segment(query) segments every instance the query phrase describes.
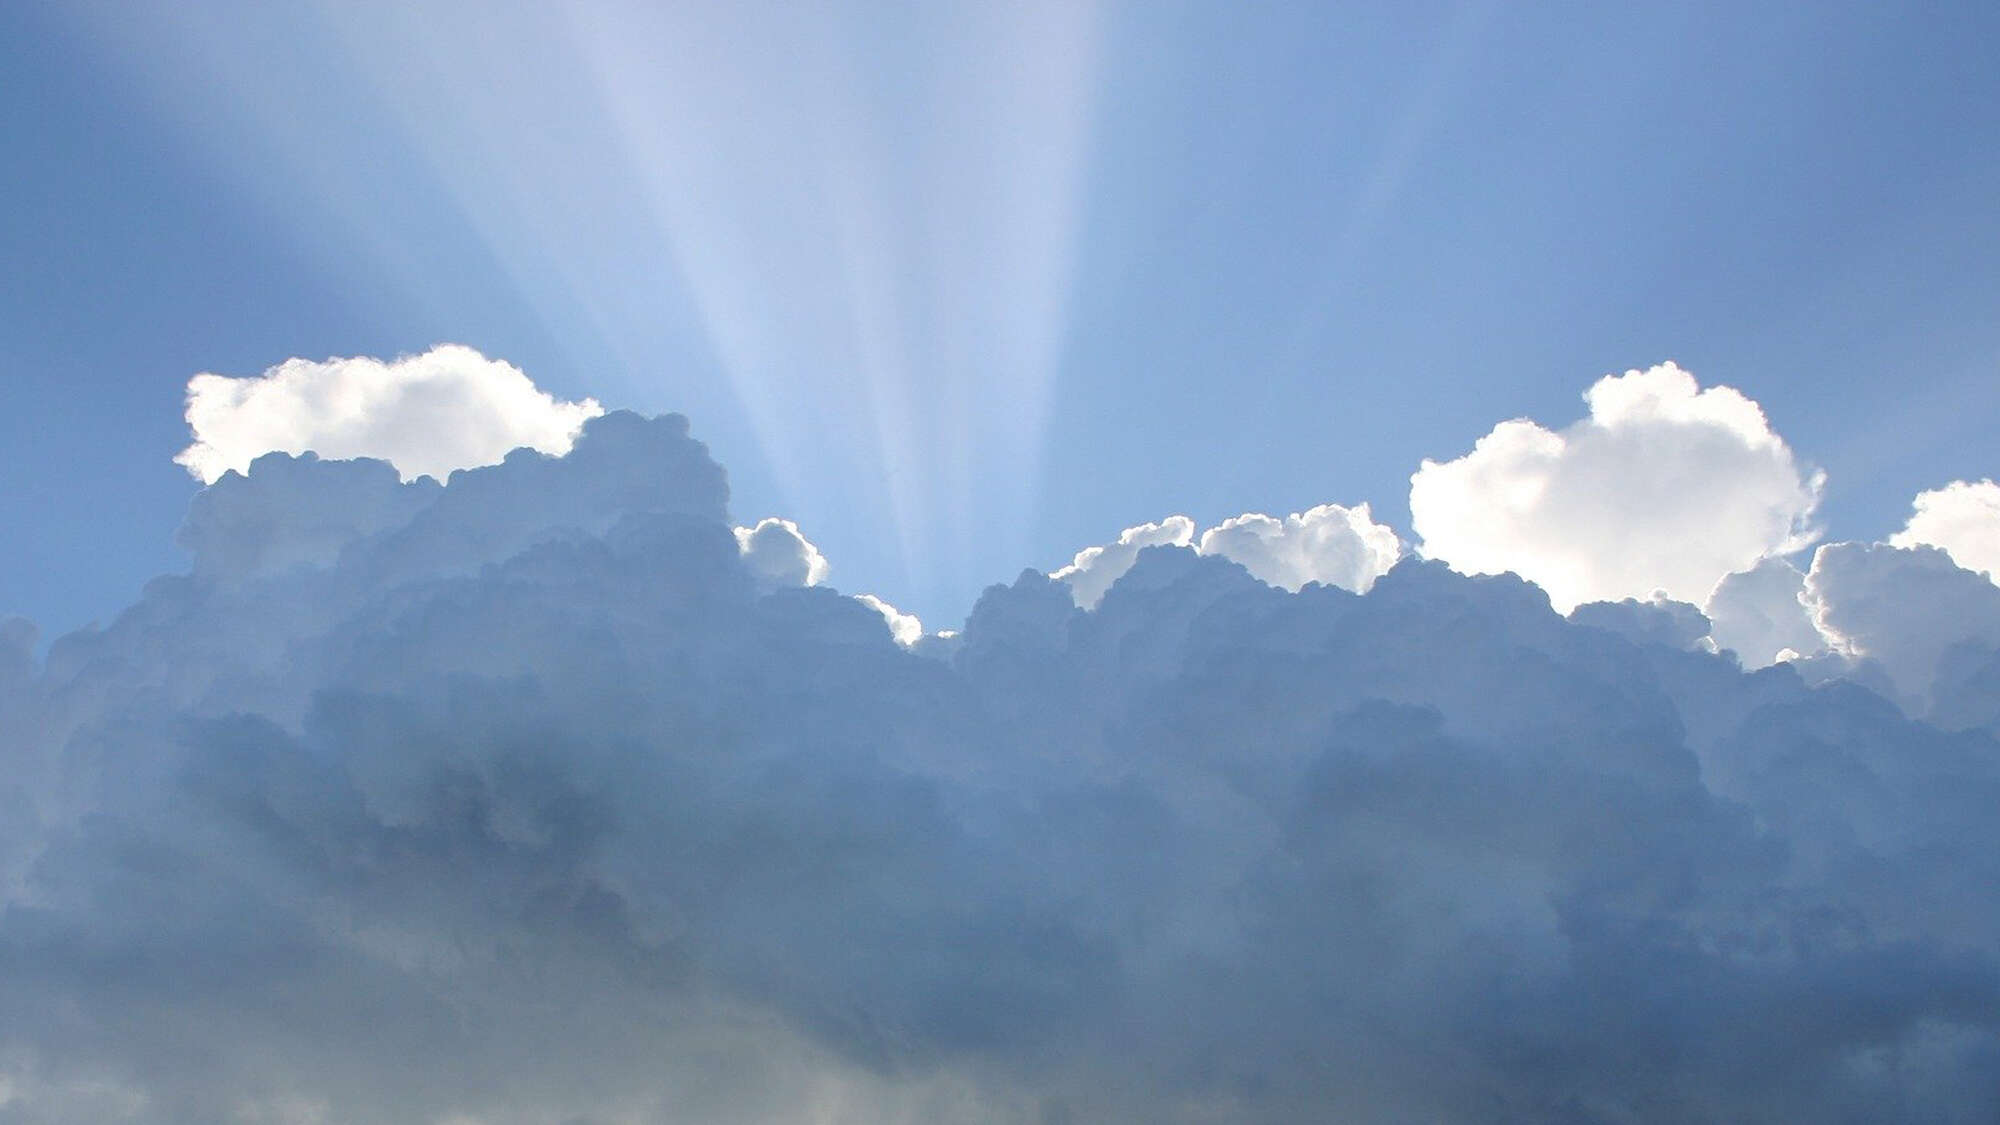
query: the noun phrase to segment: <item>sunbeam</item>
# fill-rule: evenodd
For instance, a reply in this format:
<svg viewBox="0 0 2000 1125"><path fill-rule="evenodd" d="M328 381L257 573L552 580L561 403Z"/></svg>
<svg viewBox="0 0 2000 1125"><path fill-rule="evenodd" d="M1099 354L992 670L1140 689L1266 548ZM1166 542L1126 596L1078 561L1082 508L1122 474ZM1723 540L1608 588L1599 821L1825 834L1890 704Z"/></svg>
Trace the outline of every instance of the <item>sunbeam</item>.
<svg viewBox="0 0 2000 1125"><path fill-rule="evenodd" d="M1094 15L1090 4L1055 3L990 9L806 12L751 6L720 20L675 9L591 8L578 15L578 39L686 277L712 340L790 497L811 511L833 511L863 481L875 481L901 551L904 579L929 596L947 569L962 567L995 541L1018 549L1034 493L1048 399L1059 357L1090 121Z"/></svg>

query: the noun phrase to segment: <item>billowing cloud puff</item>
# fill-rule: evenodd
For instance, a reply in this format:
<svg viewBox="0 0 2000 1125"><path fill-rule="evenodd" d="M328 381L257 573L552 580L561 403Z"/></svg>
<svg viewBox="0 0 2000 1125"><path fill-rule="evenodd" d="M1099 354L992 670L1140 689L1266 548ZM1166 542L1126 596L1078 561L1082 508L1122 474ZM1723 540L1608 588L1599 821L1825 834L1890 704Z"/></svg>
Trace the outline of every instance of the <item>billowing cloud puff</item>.
<svg viewBox="0 0 2000 1125"><path fill-rule="evenodd" d="M1198 548L1201 554L1222 556L1243 565L1252 575L1272 586L1296 592L1306 584L1315 582L1364 593L1379 576L1387 572L1401 555L1401 542L1392 529L1374 522L1367 503L1350 508L1328 503L1278 519L1262 514L1248 514L1230 519L1202 534Z"/></svg>
<svg viewBox="0 0 2000 1125"><path fill-rule="evenodd" d="M1938 684L1962 679L1963 665L1985 663L2000 646L2000 586L1957 565L1945 551L1931 546L1899 547L1886 544L1836 543L1820 547L1806 576L1803 599L1821 633L1844 655L1877 663L1908 704L1921 713L1936 705Z"/></svg>
<svg viewBox="0 0 2000 1125"><path fill-rule="evenodd" d="M772 517L761 520L753 527L735 527L734 532L739 548L751 570L772 586L814 586L824 581L830 566L816 546L804 537L795 523L789 520Z"/></svg>
<svg viewBox="0 0 2000 1125"><path fill-rule="evenodd" d="M233 378L207 373L194 376L188 384L186 417L196 440L175 459L203 482L212 483L228 471L245 472L265 452L314 453L329 459L376 458L392 463L406 481L424 475L444 480L455 470L496 463L511 450L523 447L558 455L567 451L585 421L604 412L593 399L565 403L538 389L520 369L460 345L443 345L424 353L388 361L363 357L311 361L293 358L257 377Z"/></svg>
<svg viewBox="0 0 2000 1125"><path fill-rule="evenodd" d="M1146 523L1124 530L1113 543L1088 547L1077 553L1070 564L1053 572L1052 577L1068 583L1077 605L1086 608L1094 607L1109 587L1131 567L1139 552L1147 547L1161 545L1187 546L1192 543L1195 531L1194 521L1185 515L1174 515L1156 523Z"/></svg>
<svg viewBox="0 0 2000 1125"><path fill-rule="evenodd" d="M1574 623L1611 632L1640 643L1684 650L1707 650L1712 623L1701 610L1692 604L1663 599L1645 600L1625 599L1620 601L1583 603L1566 616Z"/></svg>
<svg viewBox="0 0 2000 1125"><path fill-rule="evenodd" d="M1295 592L1308 583L1320 583L1362 593L1401 556L1401 541L1390 528L1374 522L1366 502L1351 508L1329 503L1279 519L1254 512L1231 518L1195 537L1195 522L1183 515L1126 529L1115 542L1079 551L1070 565L1055 571L1051 577L1068 582L1078 607L1094 608L1109 588L1131 568L1140 552L1152 546L1193 546L1200 554L1230 558L1266 584Z"/></svg>
<svg viewBox="0 0 2000 1125"><path fill-rule="evenodd" d="M1412 479L1410 510L1422 553L1471 574L1516 572L1543 587L1560 610L1583 602L1664 595L1700 605L1721 577L1805 544L1822 482L1820 475L1803 473L1756 403L1729 387L1699 388L1693 376L1671 364L1602 378L1585 394L1590 416L1556 432L1524 419L1501 423L1456 461L1425 461Z"/></svg>
<svg viewBox="0 0 2000 1125"><path fill-rule="evenodd" d="M901 645L908 646L916 644L924 635L923 624L917 616L901 612L894 606L871 594L854 594L855 599L880 614L889 628L891 636Z"/></svg>
<svg viewBox="0 0 2000 1125"><path fill-rule="evenodd" d="M1711 637L1719 648L1733 651L1746 668L1763 668L1782 658L1813 656L1827 646L1804 602L1805 575L1784 558L1767 558L1750 569L1725 576L1709 597L1705 611L1711 623Z"/></svg>
<svg viewBox="0 0 2000 1125"><path fill-rule="evenodd" d="M111 626L58 638L38 660L32 627L0 624L0 1121L90 1122L866 1123L1200 1123L2000 1120L2000 757L1997 668L1953 659L1951 732L1850 681L1809 688L1793 665L1752 672L1689 643L1701 616L1688 604L1630 601L1559 616L1536 585L1405 558L1360 593L1322 584L1287 593L1183 542L1147 546L1090 613L1066 584L1031 571L985 592L952 643L895 644L880 600L768 580L738 543L721 472L680 419L595 418L563 458L521 452L438 485L402 482L386 465L279 456L201 492L184 533L194 570L156 580ZM2000 591L1931 550L1860 556L1823 549L1813 588L1833 599L1847 563L1885 563L1876 588L1916 590L1933 570ZM1829 610L1844 638L1888 653L1865 611Z"/></svg>
<svg viewBox="0 0 2000 1125"><path fill-rule="evenodd" d="M1942 489L1920 492L1914 500L1914 512L1904 530L1891 537L1889 543L1897 547L1934 546L1945 550L1959 566L2000 581L2000 485L1989 479L1977 482L1953 481Z"/></svg>

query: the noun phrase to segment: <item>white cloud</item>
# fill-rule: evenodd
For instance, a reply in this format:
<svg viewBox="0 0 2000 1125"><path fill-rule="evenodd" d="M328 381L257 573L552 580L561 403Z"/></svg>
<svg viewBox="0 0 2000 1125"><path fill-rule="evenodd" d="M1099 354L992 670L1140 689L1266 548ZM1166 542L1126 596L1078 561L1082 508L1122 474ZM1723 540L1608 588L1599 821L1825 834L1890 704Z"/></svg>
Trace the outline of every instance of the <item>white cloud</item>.
<svg viewBox="0 0 2000 1125"><path fill-rule="evenodd" d="M871 594L856 594L854 598L879 613L886 623L893 638L900 644L906 647L916 644L925 635L921 620L915 615L903 613L894 606Z"/></svg>
<svg viewBox="0 0 2000 1125"><path fill-rule="evenodd" d="M1400 540L1390 528L1374 522L1367 503L1350 508L1329 503L1279 519L1255 513L1234 517L1204 532L1199 542L1199 553L1226 557L1242 565L1263 582L1294 592L1309 583L1317 582L1363 593L1398 560L1403 550Z"/></svg>
<svg viewBox="0 0 2000 1125"><path fill-rule="evenodd" d="M1411 517L1423 553L1472 575L1513 571L1541 585L1560 610L1588 601L1664 595L1700 605L1723 576L1806 545L1823 478L1802 472L1756 403L1730 387L1700 388L1692 376L1671 363L1601 379L1585 394L1589 416L1555 432L1525 418L1501 423L1458 460L1424 463L1412 478Z"/></svg>
<svg viewBox="0 0 2000 1125"><path fill-rule="evenodd" d="M1889 543L1897 547L1936 546L1946 551L1959 566L2000 581L2000 485L1989 479L1976 482L1953 481L1941 489L1920 492L1913 501L1914 511L1904 530L1891 537Z"/></svg>
<svg viewBox="0 0 2000 1125"><path fill-rule="evenodd" d="M760 580L773 586L815 586L822 582L830 569L827 561L817 547L804 537L793 521L769 516L752 527L735 527L734 534L743 557Z"/></svg>
<svg viewBox="0 0 2000 1125"><path fill-rule="evenodd" d="M1156 523L1146 523L1124 530L1114 543L1088 547L1077 553L1070 564L1053 572L1051 577L1069 583L1076 604L1085 608L1093 608L1111 585L1131 567L1138 553L1146 547L1159 545L1188 546L1193 542L1195 522L1185 515L1174 515Z"/></svg>
<svg viewBox="0 0 2000 1125"><path fill-rule="evenodd" d="M318 362L294 358L256 377L234 378L204 372L188 383L186 417L196 440L175 459L206 484L231 470L245 474L256 457L269 452L316 453L326 459L378 458L394 464L405 481L428 475L443 481L454 470L498 463L511 450L524 447L555 455L566 454L585 421L604 412L596 401L563 402L538 389L520 369L461 345L443 345L421 354L385 361L367 357L339 358Z"/></svg>
<svg viewBox="0 0 2000 1125"><path fill-rule="evenodd" d="M1402 544L1392 529L1374 522L1367 503L1350 508L1330 503L1281 518L1251 512L1225 520L1196 537L1194 520L1180 515L1126 529L1113 543L1089 547L1077 553L1072 563L1050 575L1069 584L1077 606L1095 608L1107 590L1131 568L1140 551L1153 546L1194 547L1200 554L1224 557L1238 563L1264 583L1294 592L1314 581L1362 593L1401 556Z"/></svg>

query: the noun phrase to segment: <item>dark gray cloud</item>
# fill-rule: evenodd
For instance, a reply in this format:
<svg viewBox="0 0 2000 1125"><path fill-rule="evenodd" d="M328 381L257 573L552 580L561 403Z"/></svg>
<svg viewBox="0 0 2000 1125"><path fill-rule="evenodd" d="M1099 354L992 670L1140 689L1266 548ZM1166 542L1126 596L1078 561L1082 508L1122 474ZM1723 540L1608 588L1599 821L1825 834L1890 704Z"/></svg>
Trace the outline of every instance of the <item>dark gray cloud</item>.
<svg viewBox="0 0 2000 1125"><path fill-rule="evenodd" d="M524 453L436 484L403 484L387 465L266 457L201 494L184 530L192 572L159 580L108 629L57 639L37 666L32 629L0 625L0 1122L609 1122L1992 1121L2000 1110L2000 774L1991 650L1944 647L1928 722L1845 677L1814 687L1789 664L1750 672L1699 645L1708 623L1681 603L1603 603L1562 618L1537 586L1405 559L1362 596L1328 585L1285 593L1221 556L1148 546L1090 612L1059 582L1031 571L986 592L956 638L900 646L875 608L823 586L775 586L740 553L722 474L678 418L593 420L566 458Z"/></svg>

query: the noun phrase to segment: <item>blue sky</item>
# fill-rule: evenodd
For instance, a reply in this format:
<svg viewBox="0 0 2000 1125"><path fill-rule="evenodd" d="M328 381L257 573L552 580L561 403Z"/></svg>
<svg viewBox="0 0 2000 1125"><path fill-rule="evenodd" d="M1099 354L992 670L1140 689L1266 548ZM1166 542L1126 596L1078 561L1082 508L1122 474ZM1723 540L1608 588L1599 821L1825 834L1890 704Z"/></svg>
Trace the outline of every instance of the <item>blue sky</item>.
<svg viewBox="0 0 2000 1125"><path fill-rule="evenodd" d="M687 415L731 474L736 518L793 517L834 562L832 579L949 626L982 587L1175 511L1200 520L1363 501L1407 537L1409 476L1423 457L1455 458L1502 418L1569 423L1596 376L1667 360L1752 396L1803 460L1829 474L1820 517L1832 537L1876 539L1901 526L1916 491L1994 474L2000 384L2000 78L1990 63L2000 18L1988 5L1534 6L1047 5L935 14L920 6L841 6L806 20L764 5L654 12L615 5L494 15L461 5L308 7L29 4L0 11L0 379L0 523L9 529L0 605L58 632L115 612L150 575L185 568L172 533L196 484L170 458L189 441L180 402L191 374L253 375L292 356L400 355L455 341L516 364L557 396Z"/></svg>
<svg viewBox="0 0 2000 1125"><path fill-rule="evenodd" d="M19 1L0 12L0 799L0 1123L977 1123L2000 1120L2000 133L2000 9L1987 5L1185 5L1078 0L936 4Z"/></svg>

